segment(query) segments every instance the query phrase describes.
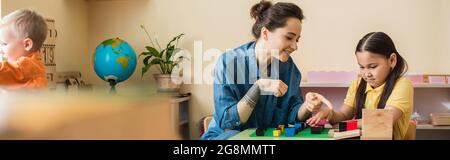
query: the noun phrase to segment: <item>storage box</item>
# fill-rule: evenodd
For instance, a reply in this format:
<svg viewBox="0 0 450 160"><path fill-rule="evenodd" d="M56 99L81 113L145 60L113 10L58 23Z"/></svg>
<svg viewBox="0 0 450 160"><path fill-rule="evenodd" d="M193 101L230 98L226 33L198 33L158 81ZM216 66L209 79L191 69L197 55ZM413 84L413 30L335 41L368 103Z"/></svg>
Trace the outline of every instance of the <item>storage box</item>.
<svg viewBox="0 0 450 160"><path fill-rule="evenodd" d="M356 71L310 71L307 73L308 79L308 83L350 83L357 79L357 75Z"/></svg>
<svg viewBox="0 0 450 160"><path fill-rule="evenodd" d="M414 83L412 84L424 84L425 82L425 76L422 74L406 74L405 76L410 80Z"/></svg>
<svg viewBox="0 0 450 160"><path fill-rule="evenodd" d="M430 114L431 124L434 125L450 125L450 113L432 113Z"/></svg>
<svg viewBox="0 0 450 160"><path fill-rule="evenodd" d="M430 84L446 84L446 78L445 76L431 75L429 77L428 75L428 80Z"/></svg>

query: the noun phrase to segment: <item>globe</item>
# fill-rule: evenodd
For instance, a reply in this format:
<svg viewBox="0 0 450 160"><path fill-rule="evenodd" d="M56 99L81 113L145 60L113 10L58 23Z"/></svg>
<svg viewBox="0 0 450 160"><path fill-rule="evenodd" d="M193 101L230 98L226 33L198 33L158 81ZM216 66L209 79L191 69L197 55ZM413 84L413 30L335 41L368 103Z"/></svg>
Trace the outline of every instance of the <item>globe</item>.
<svg viewBox="0 0 450 160"><path fill-rule="evenodd" d="M110 83L111 88L111 92L115 92L115 85L126 80L134 73L136 66L137 61L135 52L129 44L123 40L118 38L112 38L104 41L98 45L93 56L93 62L94 70L99 77L103 80Z"/></svg>

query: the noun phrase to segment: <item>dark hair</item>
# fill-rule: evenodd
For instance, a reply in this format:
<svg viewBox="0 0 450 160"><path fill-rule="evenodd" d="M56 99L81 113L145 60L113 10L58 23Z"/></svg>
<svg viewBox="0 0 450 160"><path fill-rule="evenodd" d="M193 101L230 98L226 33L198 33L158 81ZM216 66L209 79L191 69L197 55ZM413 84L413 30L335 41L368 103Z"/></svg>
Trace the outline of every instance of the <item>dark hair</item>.
<svg viewBox="0 0 450 160"><path fill-rule="evenodd" d="M397 62L395 67L391 70L386 79L386 81L380 100L379 100L377 108L382 109L385 107L387 99L388 99L395 85L397 79L399 78L407 71L408 67L407 63L401 55L398 52L392 40L386 33L380 32L371 32L363 37L359 42L356 48L355 54L358 52L368 51L374 54L378 54L383 56L388 60L392 53L395 53L397 57ZM367 82L362 78L356 93L356 101L357 115L356 115L358 119L362 117L362 109L364 108L366 97L366 93L365 93Z"/></svg>
<svg viewBox="0 0 450 160"><path fill-rule="evenodd" d="M260 32L263 27L266 27L270 32L277 28L284 27L286 24L287 19L292 17L294 18L298 18L300 21L304 19L303 12L296 4L290 3L279 2L274 5L268 1L262 0L261 2L255 5L251 9L250 14L252 18L256 20L252 28L252 34L257 40L260 36Z"/></svg>

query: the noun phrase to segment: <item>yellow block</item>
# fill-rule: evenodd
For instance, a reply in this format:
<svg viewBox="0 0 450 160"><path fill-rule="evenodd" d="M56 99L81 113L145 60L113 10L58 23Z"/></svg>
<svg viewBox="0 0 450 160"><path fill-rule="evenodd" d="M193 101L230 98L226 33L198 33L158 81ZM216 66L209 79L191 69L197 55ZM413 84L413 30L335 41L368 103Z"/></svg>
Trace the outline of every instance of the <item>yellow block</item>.
<svg viewBox="0 0 450 160"><path fill-rule="evenodd" d="M279 125L278 128L282 130L280 131L283 132L285 131L285 126L283 125Z"/></svg>
<svg viewBox="0 0 450 160"><path fill-rule="evenodd" d="M274 138L275 137L279 137L281 134L281 130L274 130L273 133Z"/></svg>

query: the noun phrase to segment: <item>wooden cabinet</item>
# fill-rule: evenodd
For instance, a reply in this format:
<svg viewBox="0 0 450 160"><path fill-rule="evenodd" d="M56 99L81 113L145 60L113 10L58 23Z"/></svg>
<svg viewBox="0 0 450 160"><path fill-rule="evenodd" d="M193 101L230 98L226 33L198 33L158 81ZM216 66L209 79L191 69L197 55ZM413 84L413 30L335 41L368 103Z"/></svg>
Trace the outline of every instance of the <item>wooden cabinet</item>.
<svg viewBox="0 0 450 160"><path fill-rule="evenodd" d="M189 135L189 97L171 98L173 97L155 95L151 96L130 96L94 95L90 94L86 95L64 94L62 95L44 94L42 95L22 95L18 98L10 97L12 103L4 104L8 109L7 118L1 126L3 132L0 132L0 139L68 139L72 140L85 139L91 140L104 139L108 139L133 140L137 139L152 140L171 140L188 139Z"/></svg>

